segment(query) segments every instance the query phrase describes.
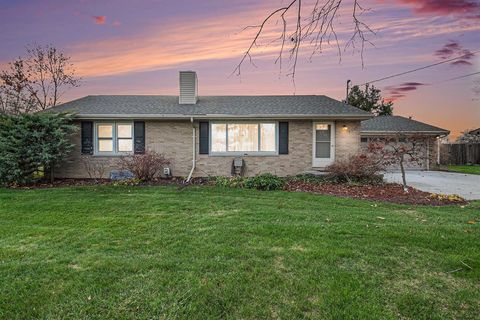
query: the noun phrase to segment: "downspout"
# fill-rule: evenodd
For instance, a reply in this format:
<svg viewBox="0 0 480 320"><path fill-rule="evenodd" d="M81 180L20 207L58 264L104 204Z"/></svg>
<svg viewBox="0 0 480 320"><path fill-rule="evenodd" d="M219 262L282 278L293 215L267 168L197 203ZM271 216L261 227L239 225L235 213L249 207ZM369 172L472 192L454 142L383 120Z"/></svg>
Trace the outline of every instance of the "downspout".
<svg viewBox="0 0 480 320"><path fill-rule="evenodd" d="M191 179L196 166L196 130L193 117L191 117L192 129L192 148L193 152L192 153L192 167L188 176L185 182L188 183L189 183Z"/></svg>
<svg viewBox="0 0 480 320"><path fill-rule="evenodd" d="M445 137L448 135L444 135L442 136L438 136L437 139L437 165L440 166L441 157L440 153L441 149L441 138Z"/></svg>
<svg viewBox="0 0 480 320"><path fill-rule="evenodd" d="M440 137L437 137L437 165L440 166Z"/></svg>
<svg viewBox="0 0 480 320"><path fill-rule="evenodd" d="M431 139L427 138L427 171L430 171L430 140Z"/></svg>

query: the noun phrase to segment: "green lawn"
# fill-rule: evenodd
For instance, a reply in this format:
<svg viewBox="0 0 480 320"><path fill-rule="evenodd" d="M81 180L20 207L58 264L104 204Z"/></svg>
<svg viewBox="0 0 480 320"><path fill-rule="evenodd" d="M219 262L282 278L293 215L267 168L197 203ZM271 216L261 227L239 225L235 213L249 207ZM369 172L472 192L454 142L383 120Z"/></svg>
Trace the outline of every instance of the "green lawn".
<svg viewBox="0 0 480 320"><path fill-rule="evenodd" d="M472 174L479 174L480 176L480 165L448 165L448 170L450 171L463 173Z"/></svg>
<svg viewBox="0 0 480 320"><path fill-rule="evenodd" d="M273 192L196 187L179 190L173 187L103 187L92 187L34 190L0 190L0 319L125 319L263 319L267 318L358 319L477 319L480 312L480 201L465 207L415 207L360 201L301 193Z"/></svg>

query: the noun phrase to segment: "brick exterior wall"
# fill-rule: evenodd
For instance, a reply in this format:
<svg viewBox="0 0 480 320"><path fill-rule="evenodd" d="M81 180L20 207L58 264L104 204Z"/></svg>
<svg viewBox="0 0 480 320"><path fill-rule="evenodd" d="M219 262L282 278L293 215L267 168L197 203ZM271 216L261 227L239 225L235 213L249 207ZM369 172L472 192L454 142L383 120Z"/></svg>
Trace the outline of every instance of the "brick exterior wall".
<svg viewBox="0 0 480 320"><path fill-rule="evenodd" d="M246 167L245 175L252 176L261 173L269 172L280 176L295 175L303 172L312 170L312 155L313 121L309 120L289 121L289 154L272 156L244 156ZM146 148L163 154L172 161L171 168L173 176L187 176L192 166L192 124L188 121L145 121L146 139ZM104 168L103 177L108 178L110 171L118 169L118 157L110 156L99 156L81 155L80 132L72 137L72 141L75 145L70 157L55 170L56 177L65 178L89 178L87 167ZM335 142L336 146L335 155L336 159L342 159L360 150L360 121L337 121L335 128ZM198 123L194 123L196 130L196 153L197 161L194 176L222 175L227 176L231 175L231 167L234 156L218 156L200 155L198 148L199 144ZM344 124L347 128L343 128Z"/></svg>

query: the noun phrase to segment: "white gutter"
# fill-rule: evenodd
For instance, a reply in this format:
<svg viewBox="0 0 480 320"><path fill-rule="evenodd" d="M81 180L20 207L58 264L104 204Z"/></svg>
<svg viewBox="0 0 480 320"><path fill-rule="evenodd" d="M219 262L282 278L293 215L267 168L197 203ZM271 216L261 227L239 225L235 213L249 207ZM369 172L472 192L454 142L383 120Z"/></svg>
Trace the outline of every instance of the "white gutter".
<svg viewBox="0 0 480 320"><path fill-rule="evenodd" d="M153 114L76 114L74 118L79 119L143 119L166 120L176 120L189 119L193 117L200 119L256 119L260 118L265 119L299 119L303 120L320 119L330 119L353 120L366 120L372 117L369 115L341 114L327 114L323 115L319 114L315 115L301 114L271 114L273 115L259 114L233 115L229 114L219 114L177 115Z"/></svg>
<svg viewBox="0 0 480 320"><path fill-rule="evenodd" d="M185 182L188 183L189 183L191 179L196 166L196 130L193 117L191 117L192 129L192 151L193 149L192 156L192 167L190 172Z"/></svg>

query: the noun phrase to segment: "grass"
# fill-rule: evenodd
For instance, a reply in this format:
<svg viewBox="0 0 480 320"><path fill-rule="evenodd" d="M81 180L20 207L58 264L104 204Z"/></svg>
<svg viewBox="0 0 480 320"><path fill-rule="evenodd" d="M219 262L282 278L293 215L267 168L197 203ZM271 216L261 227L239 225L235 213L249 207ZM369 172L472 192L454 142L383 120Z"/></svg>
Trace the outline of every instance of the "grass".
<svg viewBox="0 0 480 320"><path fill-rule="evenodd" d="M297 193L195 187L179 190L173 187L117 187L101 186L35 190L0 190L0 319L103 319L108 318L137 319L256 319L262 318L361 319L476 319L480 311L480 201L464 207L414 207Z"/></svg>
<svg viewBox="0 0 480 320"><path fill-rule="evenodd" d="M480 165L448 165L448 170L453 172L457 172L469 174L475 174L480 175Z"/></svg>

